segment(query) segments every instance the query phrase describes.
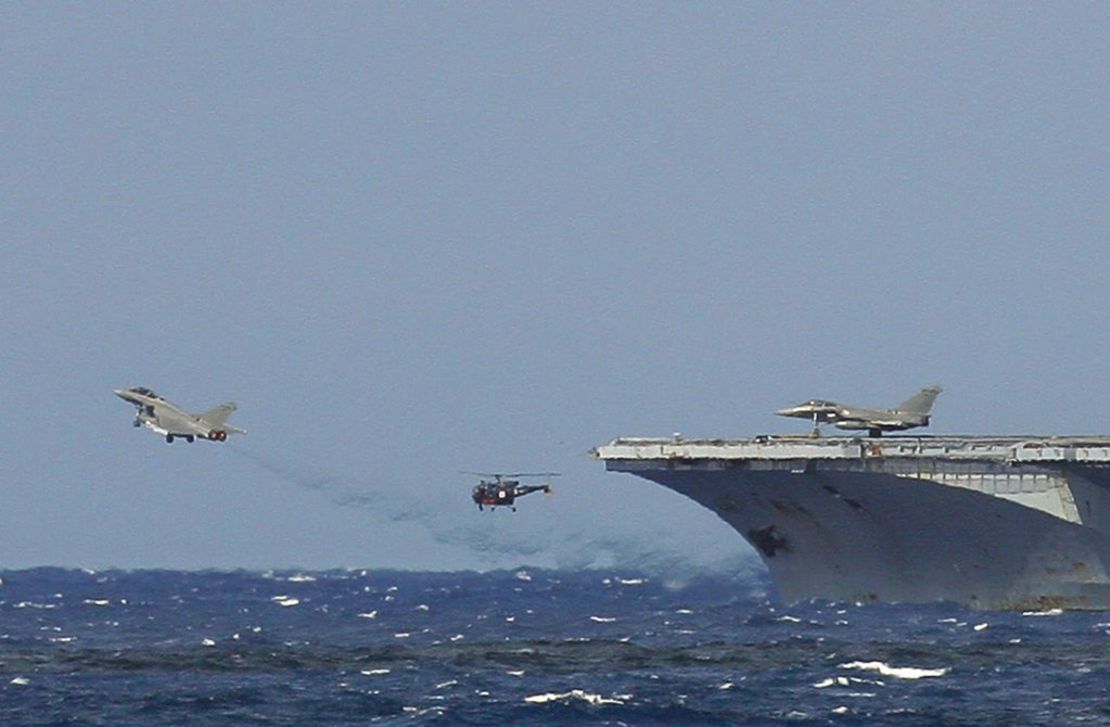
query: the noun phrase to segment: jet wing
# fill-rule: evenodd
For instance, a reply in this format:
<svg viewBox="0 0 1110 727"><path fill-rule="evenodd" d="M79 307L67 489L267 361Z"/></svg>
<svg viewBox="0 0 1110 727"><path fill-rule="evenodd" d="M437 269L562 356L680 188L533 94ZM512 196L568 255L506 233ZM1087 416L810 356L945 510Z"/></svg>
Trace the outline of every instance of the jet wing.
<svg viewBox="0 0 1110 727"><path fill-rule="evenodd" d="M166 433L177 435L188 435L207 436L212 428L205 422L199 418L178 410L171 410L167 408L156 408L156 419L159 426L167 430Z"/></svg>
<svg viewBox="0 0 1110 727"><path fill-rule="evenodd" d="M850 430L880 430L887 431L908 429L918 425L901 420L854 419L852 419L843 419L835 421L835 426L841 429Z"/></svg>

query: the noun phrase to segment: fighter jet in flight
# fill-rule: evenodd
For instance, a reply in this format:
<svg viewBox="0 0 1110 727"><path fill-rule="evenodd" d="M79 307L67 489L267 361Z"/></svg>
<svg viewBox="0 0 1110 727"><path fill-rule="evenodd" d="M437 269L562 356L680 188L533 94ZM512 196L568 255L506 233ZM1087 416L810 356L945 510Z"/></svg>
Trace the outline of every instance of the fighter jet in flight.
<svg viewBox="0 0 1110 727"><path fill-rule="evenodd" d="M936 398L941 391L940 386L930 386L896 407L889 409L878 409L864 408L823 400L811 400L799 405L774 412L782 416L811 419L814 426L814 435L819 436L819 424L832 423L838 428L848 430L867 430L870 437L879 437L885 431L894 431L926 426L930 423L930 412Z"/></svg>
<svg viewBox="0 0 1110 727"><path fill-rule="evenodd" d="M231 401L201 414L190 414L144 386L124 389L117 389L113 392L122 399L136 406L137 410L134 422L135 427L144 426L159 434L164 435L167 443L173 443L175 437L182 437L191 444L197 437L214 441L225 441L229 433L246 434L245 430L228 425L226 420L237 407Z"/></svg>

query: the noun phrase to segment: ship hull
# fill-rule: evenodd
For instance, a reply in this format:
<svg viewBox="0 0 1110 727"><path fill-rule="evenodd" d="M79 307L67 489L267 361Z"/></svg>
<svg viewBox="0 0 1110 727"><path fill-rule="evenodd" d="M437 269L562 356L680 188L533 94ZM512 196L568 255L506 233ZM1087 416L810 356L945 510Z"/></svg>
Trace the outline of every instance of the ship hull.
<svg viewBox="0 0 1110 727"><path fill-rule="evenodd" d="M811 598L858 602L906 602L951 601L982 609L1110 609L1110 535L1001 498L928 480L873 472L808 472L693 469L648 469L634 472L707 506L753 545L767 566L782 598L789 601Z"/></svg>

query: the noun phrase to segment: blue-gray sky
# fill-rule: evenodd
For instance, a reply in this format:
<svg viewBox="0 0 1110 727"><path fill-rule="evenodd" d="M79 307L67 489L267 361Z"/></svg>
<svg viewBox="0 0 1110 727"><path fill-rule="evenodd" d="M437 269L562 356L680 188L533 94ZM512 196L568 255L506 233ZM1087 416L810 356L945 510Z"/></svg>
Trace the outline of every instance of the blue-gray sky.
<svg viewBox="0 0 1110 727"><path fill-rule="evenodd" d="M476 568L599 564L733 567L753 562L752 551L708 511L644 481L606 472L584 452L618 434L746 435L807 428L769 412L814 396L878 405L897 403L925 384L942 383L934 432L1110 432L1110 292L1110 9L1102 3L26 3L0 8L0 164L2 377L0 558L4 566ZM110 390L142 384L194 410L235 399L235 422L251 433L226 445L165 443L131 427L132 412ZM560 470L555 497L532 496L515 515L473 511L464 470Z"/></svg>

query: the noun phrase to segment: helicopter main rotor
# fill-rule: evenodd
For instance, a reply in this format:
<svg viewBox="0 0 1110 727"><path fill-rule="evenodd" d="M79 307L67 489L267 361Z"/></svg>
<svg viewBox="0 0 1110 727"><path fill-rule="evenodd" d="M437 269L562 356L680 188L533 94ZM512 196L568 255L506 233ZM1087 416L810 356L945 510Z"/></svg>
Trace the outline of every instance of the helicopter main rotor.
<svg viewBox="0 0 1110 727"><path fill-rule="evenodd" d="M459 473L486 478L493 478L495 482L499 483L508 478L524 478L547 477L555 477L560 476L560 473L552 472L544 472L530 473L526 472L510 473L489 473L469 471L461 471Z"/></svg>

